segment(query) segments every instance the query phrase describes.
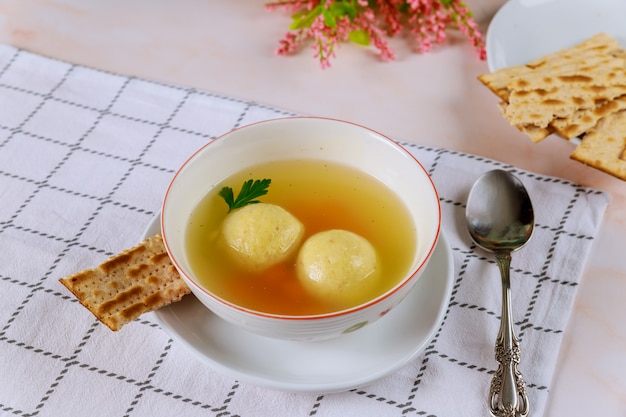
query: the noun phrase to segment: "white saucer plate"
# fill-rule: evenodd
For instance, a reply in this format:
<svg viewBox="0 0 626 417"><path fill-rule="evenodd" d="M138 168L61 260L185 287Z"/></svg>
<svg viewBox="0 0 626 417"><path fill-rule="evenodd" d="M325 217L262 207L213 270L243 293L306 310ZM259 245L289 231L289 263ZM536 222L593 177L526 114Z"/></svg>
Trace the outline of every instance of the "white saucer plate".
<svg viewBox="0 0 626 417"><path fill-rule="evenodd" d="M615 37L622 46L626 47L626 1L622 0L508 0L497 12L490 23L486 37L487 60L490 72L504 67L523 64L547 54L572 46L600 32L604 32Z"/></svg>
<svg viewBox="0 0 626 417"><path fill-rule="evenodd" d="M162 327L179 343L187 348L211 368L222 374L246 383L284 391L318 393L338 392L364 386L392 373L407 364L423 351L439 327L447 310L454 277L452 252L445 238L441 233L438 244L424 273L412 291L396 308L376 322L353 333L329 340L313 342L293 342L273 339L251 333L228 323L214 315L192 295L185 296L182 300L156 311L156 317ZM161 230L158 214L145 231L144 238L157 233Z"/></svg>

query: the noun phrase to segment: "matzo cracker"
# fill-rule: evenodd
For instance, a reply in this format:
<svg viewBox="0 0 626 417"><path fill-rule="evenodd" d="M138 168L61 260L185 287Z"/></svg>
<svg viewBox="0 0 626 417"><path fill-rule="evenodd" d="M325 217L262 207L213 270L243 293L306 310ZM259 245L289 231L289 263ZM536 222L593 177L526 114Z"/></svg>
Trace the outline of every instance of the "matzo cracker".
<svg viewBox="0 0 626 417"><path fill-rule="evenodd" d="M155 310L180 299L191 291L180 276L170 260L164 246L161 235L158 234L147 238L138 245L114 256L93 269L88 269L60 279L61 283L72 292L79 302L95 315L98 320L115 332L144 313Z"/></svg>

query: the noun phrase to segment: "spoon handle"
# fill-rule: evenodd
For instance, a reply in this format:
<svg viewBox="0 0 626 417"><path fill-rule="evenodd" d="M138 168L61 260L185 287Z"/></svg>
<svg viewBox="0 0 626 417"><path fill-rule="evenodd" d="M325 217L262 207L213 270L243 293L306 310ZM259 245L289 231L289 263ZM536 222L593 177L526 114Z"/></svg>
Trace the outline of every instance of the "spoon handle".
<svg viewBox="0 0 626 417"><path fill-rule="evenodd" d="M498 363L498 367L491 382L489 398L489 405L491 414L496 417L524 417L528 416L529 408L525 383L521 373L517 368L520 361L520 350L519 343L514 334L512 321L511 306L510 271L511 251L497 251L496 258L502 280L502 310L500 327L495 346L495 358Z"/></svg>

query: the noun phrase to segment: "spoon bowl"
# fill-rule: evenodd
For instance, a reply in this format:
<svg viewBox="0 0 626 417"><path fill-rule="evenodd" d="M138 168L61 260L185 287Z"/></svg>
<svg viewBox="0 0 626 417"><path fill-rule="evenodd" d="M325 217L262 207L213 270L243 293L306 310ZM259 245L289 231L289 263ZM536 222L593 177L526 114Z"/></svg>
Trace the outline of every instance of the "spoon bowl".
<svg viewBox="0 0 626 417"><path fill-rule="evenodd" d="M496 341L495 356L498 366L491 383L489 397L489 407L492 415L498 417L527 417L529 410L529 406L524 379L518 368L520 360L520 347L513 330L511 308L510 264L512 252L521 248L530 240L534 226L534 213L530 196L521 181L509 172L501 170L493 170L486 173L477 180L470 191L466 207L466 220L469 233L473 241L482 248L495 253L496 261L500 271L502 283L502 310L500 327Z"/></svg>
<svg viewBox="0 0 626 417"><path fill-rule="evenodd" d="M480 177L473 186L469 194L466 212L466 218L471 238L478 245L487 250L494 252L501 250L507 250L514 251L524 246L530 239L534 226L534 214L531 200L526 189L519 179L506 171L500 170L492 170Z"/></svg>

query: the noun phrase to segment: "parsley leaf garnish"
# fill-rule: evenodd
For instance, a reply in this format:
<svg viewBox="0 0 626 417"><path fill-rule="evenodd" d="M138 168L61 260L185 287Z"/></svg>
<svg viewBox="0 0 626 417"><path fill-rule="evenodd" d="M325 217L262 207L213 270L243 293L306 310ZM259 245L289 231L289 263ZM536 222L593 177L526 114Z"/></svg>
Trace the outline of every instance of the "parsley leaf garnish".
<svg viewBox="0 0 626 417"><path fill-rule="evenodd" d="M249 180L244 182L235 200L232 188L225 186L219 191L219 195L225 200L229 207L228 212L246 205L259 203L259 201L255 199L268 193L267 189L271 183L271 179L264 179L262 180Z"/></svg>

